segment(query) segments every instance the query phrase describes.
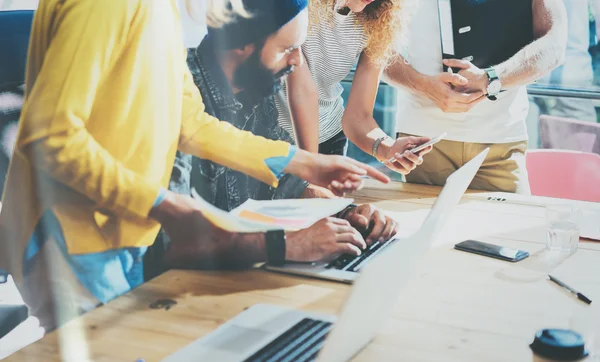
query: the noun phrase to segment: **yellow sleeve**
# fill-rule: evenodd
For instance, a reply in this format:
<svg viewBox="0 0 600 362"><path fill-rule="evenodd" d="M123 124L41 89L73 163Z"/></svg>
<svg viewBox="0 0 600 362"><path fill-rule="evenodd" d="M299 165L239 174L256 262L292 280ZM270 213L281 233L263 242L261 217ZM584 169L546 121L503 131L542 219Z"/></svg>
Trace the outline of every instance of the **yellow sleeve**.
<svg viewBox="0 0 600 362"><path fill-rule="evenodd" d="M181 137L179 147L182 152L194 155L242 172L275 187L278 185L278 179L264 161L272 157L288 157L290 145L286 142L269 140L246 131L240 130L227 122L220 121L204 112L205 107L198 89L194 83L189 68L185 66L183 117L182 122Z"/></svg>
<svg viewBox="0 0 600 362"><path fill-rule="evenodd" d="M146 218L162 185L147 180L118 161L89 134L86 127L93 105L96 92L108 69L119 54L125 40L124 35L135 11L133 2L118 0L64 2L56 13L36 14L32 34L32 42L40 42L32 49L46 49L38 54L30 52L30 62L41 64L32 87L28 92L22 113L20 134L17 151L27 154L38 170L46 173L52 178L84 195L102 207L122 215Z"/></svg>

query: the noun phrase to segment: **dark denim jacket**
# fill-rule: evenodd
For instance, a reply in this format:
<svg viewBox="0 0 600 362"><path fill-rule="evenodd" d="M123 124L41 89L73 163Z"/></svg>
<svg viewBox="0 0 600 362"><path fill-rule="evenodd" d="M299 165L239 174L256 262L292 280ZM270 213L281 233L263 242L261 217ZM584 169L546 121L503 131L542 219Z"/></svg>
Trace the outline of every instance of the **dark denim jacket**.
<svg viewBox="0 0 600 362"><path fill-rule="evenodd" d="M273 188L251 177L215 163L178 152L168 189L183 194L191 194L191 186L207 201L224 210L230 211L243 203L250 198L258 200L299 198L309 184L293 175L286 175L281 179L277 188ZM198 49L189 49L187 62L196 85L200 90L205 107L204 111L221 120L229 122L238 128L266 138L294 143L292 137L277 124L277 112L273 97L267 98L252 106L243 106L239 100L243 95L235 96L219 65L210 45L210 39L206 38ZM149 249L145 259L145 275L147 280L161 273L160 260L169 242L167 236L161 231L154 245Z"/></svg>
<svg viewBox="0 0 600 362"><path fill-rule="evenodd" d="M210 39L206 38L198 49L188 51L188 65L193 76L194 82L200 90L206 108L206 112L221 120L229 122L238 128L266 138L294 143L292 137L278 125L277 120L278 116L273 97L263 99L260 103L253 105L243 105L239 100L244 94L235 97L210 47ZM280 181L279 186L275 189L255 179L244 174L203 159L193 158L191 184L202 197L214 205L224 210L232 210L250 198L260 200L294 198L299 198L307 187L307 183L292 175L286 175Z"/></svg>

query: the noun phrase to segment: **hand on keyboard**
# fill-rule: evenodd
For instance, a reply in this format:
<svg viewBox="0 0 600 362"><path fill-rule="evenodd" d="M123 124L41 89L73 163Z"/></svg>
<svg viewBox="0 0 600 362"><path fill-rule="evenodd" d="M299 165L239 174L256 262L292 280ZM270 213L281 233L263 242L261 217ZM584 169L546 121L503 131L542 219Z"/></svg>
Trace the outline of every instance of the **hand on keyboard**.
<svg viewBox="0 0 600 362"><path fill-rule="evenodd" d="M372 220L369 224L368 228L366 228L358 229L361 235L366 240L368 237L372 232L375 225L375 222L373 221ZM366 250L365 248L363 251Z"/></svg>
<svg viewBox="0 0 600 362"><path fill-rule="evenodd" d="M376 207L370 204L363 204L348 212L344 217L351 225L360 231L364 231L363 236L367 244L370 245L377 241L385 241L395 236L398 230L398 225L392 218L388 217Z"/></svg>
<svg viewBox="0 0 600 362"><path fill-rule="evenodd" d="M388 246L392 241L388 241L382 242L377 241L372 244L359 256L352 255L346 254L341 255L337 258L331 262L326 265L326 269L336 269L346 271L354 272L358 272L360 269L367 261L370 257L379 252L384 248Z"/></svg>
<svg viewBox="0 0 600 362"><path fill-rule="evenodd" d="M308 228L293 232L286 233L286 260L301 262L309 262L326 259L326 258L344 253L355 255L359 255L367 246L363 238L360 234L348 221L332 217L323 219Z"/></svg>

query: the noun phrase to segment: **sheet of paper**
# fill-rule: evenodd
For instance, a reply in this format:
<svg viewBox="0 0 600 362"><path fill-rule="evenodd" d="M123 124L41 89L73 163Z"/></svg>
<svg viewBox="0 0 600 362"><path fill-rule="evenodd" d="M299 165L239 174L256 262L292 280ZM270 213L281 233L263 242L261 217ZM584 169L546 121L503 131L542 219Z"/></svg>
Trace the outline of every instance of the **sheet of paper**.
<svg viewBox="0 0 600 362"><path fill-rule="evenodd" d="M596 210L587 209L583 209L582 221L580 225L580 236L586 238L595 240L600 241L600 211Z"/></svg>
<svg viewBox="0 0 600 362"><path fill-rule="evenodd" d="M465 199L484 201L495 203L516 204L532 206L538 206L543 207L551 205L571 205L576 206L582 209L586 209L600 211L600 203L584 201L563 199L553 198L538 196L522 195L510 193L496 192L480 192L476 193L465 194Z"/></svg>
<svg viewBox="0 0 600 362"><path fill-rule="evenodd" d="M224 211L207 202L198 195L194 189L192 195L204 216L216 226L232 232L263 232L271 230L296 230L308 227L321 219L337 213L353 202L353 199L304 199L259 201L255 200L249 200L237 208L229 212Z"/></svg>
<svg viewBox="0 0 600 362"><path fill-rule="evenodd" d="M328 217L337 213L352 203L353 199L295 199L277 200L259 201L251 199L230 212L245 221L257 223L265 225L276 225L280 228L284 228L288 230L294 230L306 228L323 218Z"/></svg>
<svg viewBox="0 0 600 362"><path fill-rule="evenodd" d="M276 225L267 225L259 223L249 222L218 208L204 200L197 194L195 190L192 190L192 194L198 206L203 213L204 216L216 226L225 230L233 232L245 233L258 232L263 232L271 230L277 230L281 228Z"/></svg>

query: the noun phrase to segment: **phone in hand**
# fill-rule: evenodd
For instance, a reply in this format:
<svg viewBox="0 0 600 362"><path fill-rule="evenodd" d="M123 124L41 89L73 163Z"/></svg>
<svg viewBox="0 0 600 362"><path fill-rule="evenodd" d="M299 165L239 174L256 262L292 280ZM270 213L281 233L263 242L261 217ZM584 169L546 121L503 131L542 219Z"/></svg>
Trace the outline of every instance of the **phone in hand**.
<svg viewBox="0 0 600 362"><path fill-rule="evenodd" d="M446 137L447 133L445 132L433 138L429 141L418 146L410 150L411 153L416 154L419 152L432 145L434 145L439 142L444 138ZM397 161L396 157L392 157L392 158L384 162L384 164L389 164Z"/></svg>
<svg viewBox="0 0 600 362"><path fill-rule="evenodd" d="M410 150L413 154L416 154L426 148L439 142L445 138L447 134L446 132L443 133L433 138L428 142L422 144Z"/></svg>
<svg viewBox="0 0 600 362"><path fill-rule="evenodd" d="M474 240L467 240L455 245L455 249L476 254L511 262L518 262L528 257L529 253L525 251L482 242Z"/></svg>

